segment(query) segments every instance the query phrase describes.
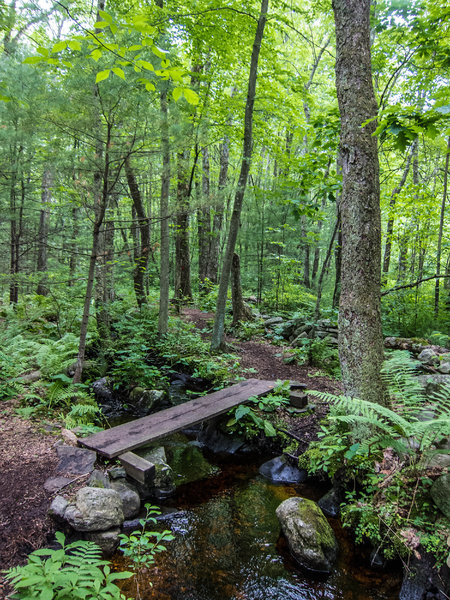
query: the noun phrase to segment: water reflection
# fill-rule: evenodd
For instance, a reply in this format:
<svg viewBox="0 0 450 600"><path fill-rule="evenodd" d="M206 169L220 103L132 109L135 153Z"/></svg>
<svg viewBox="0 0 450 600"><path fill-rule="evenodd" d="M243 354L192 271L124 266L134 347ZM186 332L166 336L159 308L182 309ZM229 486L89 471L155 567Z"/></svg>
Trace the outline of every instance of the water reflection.
<svg viewBox="0 0 450 600"><path fill-rule="evenodd" d="M280 528L275 512L278 505L287 498L296 495L312 496L306 486L276 486L268 483L257 475L255 468L241 465L221 465L221 473L205 480L179 487L177 496L170 504L180 510L162 521L162 526L171 528L176 538L170 543L168 551L158 556L155 571L148 575L154 586L147 585L144 595L144 599L173 600L317 600L321 599L346 600L393 600L398 597L398 577L377 574L357 565L350 545L340 531L341 554L338 567L327 580L312 579L300 572L291 560L279 535Z"/></svg>

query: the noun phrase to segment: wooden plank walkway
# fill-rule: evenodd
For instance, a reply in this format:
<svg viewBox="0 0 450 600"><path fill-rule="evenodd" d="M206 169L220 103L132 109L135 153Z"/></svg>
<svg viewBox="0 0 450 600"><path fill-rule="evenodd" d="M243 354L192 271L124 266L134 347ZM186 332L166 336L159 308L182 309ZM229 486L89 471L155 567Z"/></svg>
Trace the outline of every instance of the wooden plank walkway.
<svg viewBox="0 0 450 600"><path fill-rule="evenodd" d="M153 414L112 428L92 435L78 441L81 445L91 449L108 458L112 458L156 440L191 426L223 414L234 407L247 401L254 396L261 396L270 392L276 385L274 381L249 379L224 389Z"/></svg>

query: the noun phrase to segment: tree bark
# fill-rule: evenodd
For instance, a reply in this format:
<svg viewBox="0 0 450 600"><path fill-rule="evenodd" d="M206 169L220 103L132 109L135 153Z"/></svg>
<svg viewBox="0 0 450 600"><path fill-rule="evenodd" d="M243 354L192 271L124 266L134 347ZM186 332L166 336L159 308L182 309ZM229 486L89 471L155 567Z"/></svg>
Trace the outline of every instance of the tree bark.
<svg viewBox="0 0 450 600"><path fill-rule="evenodd" d="M176 218L175 247L175 298L179 304L185 299L192 300L192 294L190 268L189 218L189 209L190 183L188 175L188 168L189 150L178 153L177 211Z"/></svg>
<svg viewBox="0 0 450 600"><path fill-rule="evenodd" d="M233 317L232 326L236 327L239 322L248 321L254 319L250 309L244 303L241 284L240 267L240 258L238 254L234 253L232 262L231 279L232 301Z"/></svg>
<svg viewBox="0 0 450 600"><path fill-rule="evenodd" d="M402 177L399 183L392 192L389 207L389 215L387 227L383 263L383 273L388 273L389 271L392 245L392 240L394 224L394 216L393 212L395 207L396 199L406 182L414 154L417 147L417 139L412 144L407 159L404 171L403 172Z"/></svg>
<svg viewBox="0 0 450 600"><path fill-rule="evenodd" d="M220 281L211 344L211 349L217 352L224 344L224 331L226 300L233 256L240 224L240 218L244 196L251 164L252 148L253 111L255 98L258 62L267 15L269 0L262 0L259 18L256 30L251 59L244 124L243 155L238 183L235 195L234 204L230 225L227 245L225 253Z"/></svg>
<svg viewBox="0 0 450 600"><path fill-rule="evenodd" d="M45 274L47 270L47 252L51 195L52 177L51 171L47 168L44 171L42 180L41 203L40 218L38 234L38 247L37 268L37 272ZM46 285L46 275L43 275L40 280L37 287L36 293L44 296L48 294L48 289Z"/></svg>
<svg viewBox="0 0 450 600"><path fill-rule="evenodd" d="M209 152L206 146L202 152L202 189L201 206L197 212L198 236L198 273L200 290L205 289L205 283L209 273L210 249L211 237L212 233L211 226L210 193L210 169Z"/></svg>
<svg viewBox="0 0 450 600"><path fill-rule="evenodd" d="M336 86L341 119L340 150L342 158L343 188L340 204L342 232L342 282L339 318L339 352L344 388L347 395L378 403L386 402L380 373L383 357L383 342L380 311L381 259L381 227L378 156L376 138L372 136L376 126L374 121L362 128L362 123L376 116L377 109L372 80L370 44L370 0L333 0L337 46L336 65Z"/></svg>
<svg viewBox="0 0 450 600"><path fill-rule="evenodd" d="M168 118L167 95L167 90L165 87L160 94L161 130L162 170L160 204L160 297L158 323L158 331L159 335L165 335L168 330L169 302L170 248L169 225L169 203L170 181L170 157L169 134Z"/></svg>
<svg viewBox="0 0 450 600"><path fill-rule="evenodd" d="M137 303L140 309L146 301L145 277L148 265L150 250L150 221L143 204L141 194L131 164L129 154L125 160L124 164L127 181L137 218L137 223L139 231L139 242L135 246L135 258L133 274L134 289Z"/></svg>
<svg viewBox="0 0 450 600"><path fill-rule="evenodd" d="M450 135L448 139L445 163L443 187L443 194L440 215L440 222L438 238L438 244L436 256L436 276L439 277L440 273L440 267L442 247L443 228L444 224L445 210L447 197L448 177L450 154ZM439 299L440 294L439 279L437 277L435 286L434 313L437 318L439 311Z"/></svg>
<svg viewBox="0 0 450 600"><path fill-rule="evenodd" d="M94 195L96 190L97 184L95 178L103 177L103 185L100 194L94 196L95 204L95 217L93 229L92 244L84 303L77 360L75 372L73 378L73 383L80 383L81 379L86 348L86 344L91 302L93 293L96 265L98 254L101 228L105 215L108 197L109 163L109 153L112 127L109 122L107 125L107 137L105 145L105 153L103 174L96 173L94 176Z"/></svg>

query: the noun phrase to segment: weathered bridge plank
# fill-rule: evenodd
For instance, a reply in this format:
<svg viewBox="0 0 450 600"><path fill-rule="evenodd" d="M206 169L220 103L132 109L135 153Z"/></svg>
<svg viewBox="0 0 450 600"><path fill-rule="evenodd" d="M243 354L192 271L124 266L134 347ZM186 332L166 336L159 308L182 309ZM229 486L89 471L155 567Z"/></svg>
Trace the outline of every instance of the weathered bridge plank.
<svg viewBox="0 0 450 600"><path fill-rule="evenodd" d="M181 430L220 415L234 407L247 401L251 396L261 396L273 390L276 382L263 380L249 379L227 388L130 422L92 435L79 441L81 445L94 450L109 459Z"/></svg>

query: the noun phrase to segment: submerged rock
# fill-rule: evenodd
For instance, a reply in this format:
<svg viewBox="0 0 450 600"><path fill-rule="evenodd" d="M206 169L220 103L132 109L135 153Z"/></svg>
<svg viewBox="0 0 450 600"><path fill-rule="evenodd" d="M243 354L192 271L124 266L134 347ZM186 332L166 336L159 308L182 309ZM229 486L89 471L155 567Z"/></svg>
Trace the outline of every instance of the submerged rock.
<svg viewBox="0 0 450 600"><path fill-rule="evenodd" d="M283 502L277 509L276 513L292 554L300 565L310 571L327 574L331 571L333 565L337 558L338 550L337 540L331 527L316 502L299 497L293 497Z"/></svg>
<svg viewBox="0 0 450 600"><path fill-rule="evenodd" d="M342 489L334 485L318 502L319 506L325 515L332 518L338 518L340 515L340 505L343 501L343 494Z"/></svg>
<svg viewBox="0 0 450 600"><path fill-rule="evenodd" d="M423 551L423 548L419 547L419 551L420 559L412 554L407 568L405 568L405 575L398 600L448 600L450 593L450 570L447 565L443 565L440 570L434 567L435 561L434 557Z"/></svg>
<svg viewBox="0 0 450 600"><path fill-rule="evenodd" d="M289 464L284 456L280 456L264 463L259 469L259 473L274 483L290 484L303 483L307 478L307 471L305 470Z"/></svg>

